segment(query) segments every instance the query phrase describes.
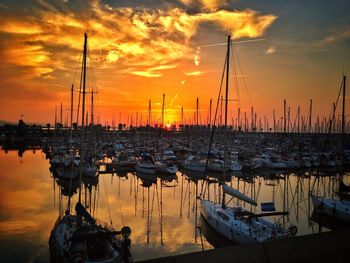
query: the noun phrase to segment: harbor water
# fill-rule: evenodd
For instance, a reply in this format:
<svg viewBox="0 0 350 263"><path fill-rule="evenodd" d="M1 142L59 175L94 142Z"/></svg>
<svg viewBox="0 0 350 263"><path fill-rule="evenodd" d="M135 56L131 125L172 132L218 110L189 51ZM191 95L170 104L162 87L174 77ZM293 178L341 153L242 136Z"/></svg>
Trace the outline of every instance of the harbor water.
<svg viewBox="0 0 350 263"><path fill-rule="evenodd" d="M208 186L198 174L178 171L177 177L168 177L160 176L152 178L133 173L100 173L96 182L84 182L82 198L88 209L95 217L110 224L117 230L127 224L132 230L131 238L132 242L131 251L135 261L210 249L223 243L215 243L216 238L208 235L200 215L200 203L197 197L204 196L220 203L222 193L216 179L218 175L209 174L211 178L208 192ZM69 183L56 180L49 170L49 162L41 150L31 150L19 155L17 151L0 152L0 255L3 262L50 262L49 237L57 218L67 207L67 189L76 190L76 182ZM313 215L313 207L309 195L310 191L323 195L333 196L337 190L340 178L338 170L329 170L317 175L312 171L301 170L288 172L268 170L249 172L239 172L226 177L226 183L258 201L258 207L245 206L246 209L261 213L260 203L273 202L277 211L290 211L289 216L274 217L269 220L278 221L287 227L292 224L297 226L299 235L329 231L329 226L320 227ZM350 178L347 174L341 178L348 185ZM78 194L73 194L71 202L76 203L78 199ZM233 199L230 204L245 205Z"/></svg>

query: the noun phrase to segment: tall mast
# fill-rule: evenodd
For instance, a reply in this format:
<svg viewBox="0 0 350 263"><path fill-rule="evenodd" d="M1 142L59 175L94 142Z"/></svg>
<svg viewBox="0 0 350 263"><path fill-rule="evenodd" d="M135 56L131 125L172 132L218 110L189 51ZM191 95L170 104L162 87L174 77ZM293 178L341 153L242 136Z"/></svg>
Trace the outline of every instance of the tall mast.
<svg viewBox="0 0 350 263"><path fill-rule="evenodd" d="M84 137L84 126L85 122L84 122L85 108L85 104L86 84L86 67L87 47L87 35L88 34L84 33L84 43L83 62L83 83L82 102L82 121L81 134L80 153L81 160L80 164L80 168L82 168L82 165L84 161L83 149ZM80 169L80 181L79 198L79 202L81 202L81 195L82 189L81 191L82 175L82 169Z"/></svg>
<svg viewBox="0 0 350 263"><path fill-rule="evenodd" d="M230 51L231 39L231 35L228 35L227 43L227 47L226 68L226 82L225 101L225 113L224 132L226 132L227 127L228 111L228 97L229 77ZM224 153L224 177L225 175L225 169L227 161L226 158L226 146L227 148L226 141L226 135L225 133L224 139L224 146L225 144ZM223 190L222 199L222 208L224 208L226 207L225 202L225 193Z"/></svg>
<svg viewBox="0 0 350 263"><path fill-rule="evenodd" d="M231 35L228 35L227 44L227 57L226 74L226 83L225 100L225 127L227 127L228 109L228 95L229 79L229 75L230 53Z"/></svg>

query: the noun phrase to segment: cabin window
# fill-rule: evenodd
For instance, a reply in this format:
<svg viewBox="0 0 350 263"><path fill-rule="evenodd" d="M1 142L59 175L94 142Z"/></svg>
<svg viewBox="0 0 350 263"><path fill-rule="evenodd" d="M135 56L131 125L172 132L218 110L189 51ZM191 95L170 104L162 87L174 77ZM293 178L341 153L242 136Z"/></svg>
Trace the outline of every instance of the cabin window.
<svg viewBox="0 0 350 263"><path fill-rule="evenodd" d="M219 217L226 221L230 220L229 219L229 217L225 214L219 211L218 210L217 214Z"/></svg>

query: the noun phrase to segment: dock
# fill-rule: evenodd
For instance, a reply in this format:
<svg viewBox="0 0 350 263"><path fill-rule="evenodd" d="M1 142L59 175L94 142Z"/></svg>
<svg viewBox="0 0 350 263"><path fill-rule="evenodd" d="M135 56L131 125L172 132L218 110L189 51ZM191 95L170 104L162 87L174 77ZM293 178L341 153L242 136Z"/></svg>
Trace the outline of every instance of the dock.
<svg viewBox="0 0 350 263"><path fill-rule="evenodd" d="M270 241L259 244L230 246L190 253L154 259L139 261L139 263L191 263L200 262L207 263L211 262L220 263L271 263L279 262L288 263L296 262L300 263L323 262L350 262L350 229L339 229L341 230L325 232L318 234L307 235L286 239Z"/></svg>

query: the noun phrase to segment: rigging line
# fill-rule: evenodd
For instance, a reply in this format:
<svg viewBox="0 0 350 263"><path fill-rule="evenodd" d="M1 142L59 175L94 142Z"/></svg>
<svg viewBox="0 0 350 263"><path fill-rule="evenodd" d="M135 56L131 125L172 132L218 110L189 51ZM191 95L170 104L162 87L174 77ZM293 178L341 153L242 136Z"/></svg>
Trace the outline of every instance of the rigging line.
<svg viewBox="0 0 350 263"><path fill-rule="evenodd" d="M108 200L108 195L106 187L105 179L103 176L103 183L104 187L105 195L107 206L107 208L108 212L111 225L113 225L111 216L109 203ZM124 226L123 216L122 217L122 222Z"/></svg>
<svg viewBox="0 0 350 263"><path fill-rule="evenodd" d="M253 107L253 103L249 92L248 87L246 80L245 76L244 78L244 73L240 63L238 55L236 50L233 46L233 51L234 51L237 62L237 64L242 74L243 78L243 83L249 99L250 105L252 107Z"/></svg>
<svg viewBox="0 0 350 263"><path fill-rule="evenodd" d="M73 80L73 84L74 83L79 69L79 65L82 57L83 51L81 51L79 57L78 61L77 59L77 64L76 69Z"/></svg>
<svg viewBox="0 0 350 263"><path fill-rule="evenodd" d="M263 41L266 39L262 38L259 38L261 39L252 39L248 40L234 41L231 40L231 45L232 43L235 44L247 43L254 42ZM226 43L221 43L211 44L203 45L199 45L200 48L204 47L204 48L208 47L212 47L221 46L227 45L227 41Z"/></svg>
<svg viewBox="0 0 350 263"><path fill-rule="evenodd" d="M92 92L96 92L97 94L97 98L96 98L98 101L98 88L96 78L94 72L94 64L93 59L92 61L90 54L90 50L88 46L88 52L89 62L91 69L91 79L92 77L91 82L93 87L92 88Z"/></svg>
<svg viewBox="0 0 350 263"><path fill-rule="evenodd" d="M84 59L82 59L81 64L81 72L80 76L79 91L78 101L77 114L77 126L79 122L79 115L80 105L81 95L82 89L83 75Z"/></svg>
<svg viewBox="0 0 350 263"><path fill-rule="evenodd" d="M220 97L221 95L223 82L225 74L225 70L227 65L227 57L226 55L225 60L223 70L221 78L220 86L217 100L216 107L215 111L214 118L213 122L211 135L209 143L208 153L207 155L205 168L204 175L205 179L207 177L206 173L208 165L209 157L211 149L211 147L214 135L216 119L217 119L217 115L219 107ZM203 180L202 183L201 188L202 190L204 189L203 185L206 180ZM203 196L203 190L202 192L201 190L200 196ZM209 192L209 189L208 190Z"/></svg>
<svg viewBox="0 0 350 263"><path fill-rule="evenodd" d="M237 71L237 67L235 65L235 58L239 59L237 54L234 54L234 48L232 44L231 46L231 61L233 66L234 72L232 72L232 75L235 82L235 86L237 90L237 95L238 107L241 107L240 95L238 82ZM242 76L244 77L243 73L241 71Z"/></svg>

